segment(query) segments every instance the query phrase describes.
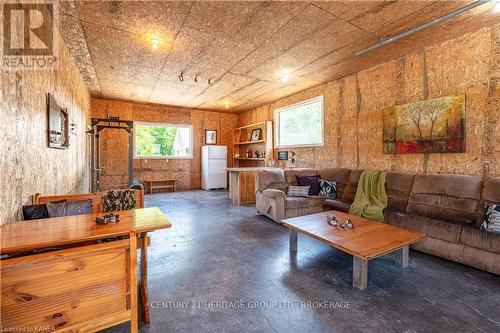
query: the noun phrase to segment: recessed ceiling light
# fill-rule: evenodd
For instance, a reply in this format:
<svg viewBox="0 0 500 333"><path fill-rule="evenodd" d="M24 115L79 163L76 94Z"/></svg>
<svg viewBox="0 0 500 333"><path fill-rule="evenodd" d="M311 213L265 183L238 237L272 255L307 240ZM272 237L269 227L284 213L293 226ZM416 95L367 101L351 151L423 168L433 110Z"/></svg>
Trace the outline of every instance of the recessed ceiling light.
<svg viewBox="0 0 500 333"><path fill-rule="evenodd" d="M225 108L228 109L230 107L231 103L229 101L225 101L224 104Z"/></svg>
<svg viewBox="0 0 500 333"><path fill-rule="evenodd" d="M291 70L287 69L283 70L282 71L280 77L281 75L281 81L284 82L288 82L289 78L290 80L291 74Z"/></svg>

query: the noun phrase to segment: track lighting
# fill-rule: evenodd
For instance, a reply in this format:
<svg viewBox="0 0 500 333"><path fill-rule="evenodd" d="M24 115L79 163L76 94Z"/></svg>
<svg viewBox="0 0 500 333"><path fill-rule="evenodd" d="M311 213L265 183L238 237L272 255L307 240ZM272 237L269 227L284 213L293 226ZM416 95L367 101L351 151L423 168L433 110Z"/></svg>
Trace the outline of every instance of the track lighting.
<svg viewBox="0 0 500 333"><path fill-rule="evenodd" d="M196 75L194 79L194 82L197 83L198 81L198 75Z"/></svg>
<svg viewBox="0 0 500 333"><path fill-rule="evenodd" d="M208 81L208 85L212 84L211 83L211 78L209 78Z"/></svg>
<svg viewBox="0 0 500 333"><path fill-rule="evenodd" d="M180 82L183 82L184 81L183 74L184 73L180 73L178 76Z"/></svg>

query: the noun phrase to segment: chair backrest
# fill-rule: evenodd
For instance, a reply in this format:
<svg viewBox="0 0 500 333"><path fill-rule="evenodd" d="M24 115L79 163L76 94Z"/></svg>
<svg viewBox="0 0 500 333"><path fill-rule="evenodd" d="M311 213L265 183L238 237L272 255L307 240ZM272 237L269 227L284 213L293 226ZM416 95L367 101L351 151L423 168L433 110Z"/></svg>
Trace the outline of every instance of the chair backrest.
<svg viewBox="0 0 500 333"><path fill-rule="evenodd" d="M102 197L102 192L96 192L94 193L85 193L77 194L59 195L43 196L39 193L36 193L33 197L33 204L42 204L52 202L63 201L61 200L70 201L75 201L92 200L92 212L95 213L103 212ZM144 190L134 190L136 199L136 208L144 208Z"/></svg>

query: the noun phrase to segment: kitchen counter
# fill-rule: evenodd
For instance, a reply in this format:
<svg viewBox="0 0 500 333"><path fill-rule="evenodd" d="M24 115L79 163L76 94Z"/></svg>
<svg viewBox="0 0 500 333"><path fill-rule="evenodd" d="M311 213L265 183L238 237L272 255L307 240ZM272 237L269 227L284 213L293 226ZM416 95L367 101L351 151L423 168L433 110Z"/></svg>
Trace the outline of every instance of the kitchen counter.
<svg viewBox="0 0 500 333"><path fill-rule="evenodd" d="M229 172L254 172L262 170L269 170L276 169L273 167L230 167L232 168L227 168L225 169Z"/></svg>
<svg viewBox="0 0 500 333"><path fill-rule="evenodd" d="M229 195L233 203L240 205L250 204L254 204L256 202L255 193L255 178L258 171L265 170L271 170L276 168L270 167L235 167L226 169L229 173Z"/></svg>

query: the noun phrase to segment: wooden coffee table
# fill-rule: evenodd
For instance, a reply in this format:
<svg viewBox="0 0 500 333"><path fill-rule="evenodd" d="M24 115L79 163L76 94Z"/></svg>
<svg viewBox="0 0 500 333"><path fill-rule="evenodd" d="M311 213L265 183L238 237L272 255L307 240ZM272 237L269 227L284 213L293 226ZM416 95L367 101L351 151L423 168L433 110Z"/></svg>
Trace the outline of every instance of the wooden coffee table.
<svg viewBox="0 0 500 333"><path fill-rule="evenodd" d="M316 239L353 256L353 286L364 291L367 285L368 260L389 254L393 256L397 263L405 269L408 265L409 245L424 237L422 233L351 215L336 211L329 211L282 220L283 224L290 229L290 251L293 253L297 252L297 235L301 233ZM330 216L335 215L340 224L349 219L353 220L354 229L345 229L328 225L326 219L326 215Z"/></svg>

